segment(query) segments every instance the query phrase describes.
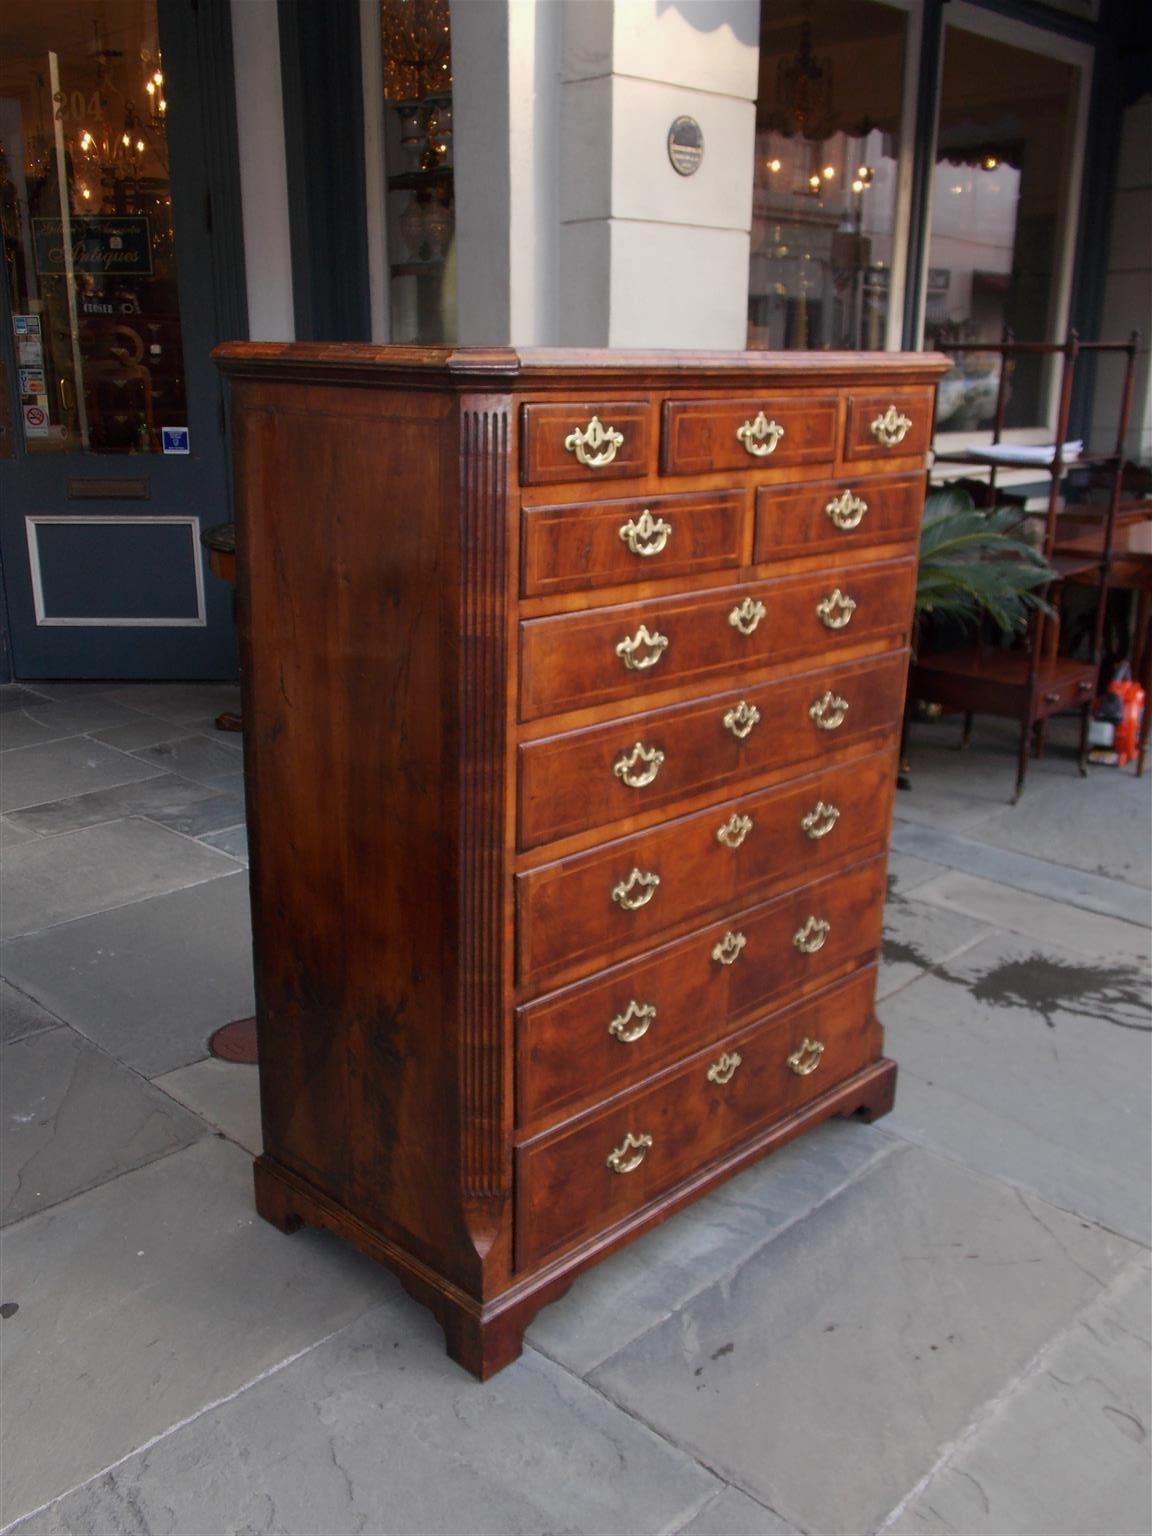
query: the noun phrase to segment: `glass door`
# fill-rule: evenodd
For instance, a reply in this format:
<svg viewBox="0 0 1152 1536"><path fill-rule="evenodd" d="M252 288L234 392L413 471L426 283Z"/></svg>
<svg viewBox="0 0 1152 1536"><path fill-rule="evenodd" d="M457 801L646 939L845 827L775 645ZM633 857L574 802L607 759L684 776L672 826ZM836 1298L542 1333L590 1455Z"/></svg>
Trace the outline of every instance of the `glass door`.
<svg viewBox="0 0 1152 1536"><path fill-rule="evenodd" d="M207 356L215 340L204 169L196 154L198 105L193 62L162 46L164 7L155 0L62 0L49 6L8 7L0 44L0 205L5 268L0 318L11 378L15 457L0 467L4 483L0 539L17 677L215 677L234 671L231 591L209 573L199 538L205 526L229 519L220 388Z"/></svg>

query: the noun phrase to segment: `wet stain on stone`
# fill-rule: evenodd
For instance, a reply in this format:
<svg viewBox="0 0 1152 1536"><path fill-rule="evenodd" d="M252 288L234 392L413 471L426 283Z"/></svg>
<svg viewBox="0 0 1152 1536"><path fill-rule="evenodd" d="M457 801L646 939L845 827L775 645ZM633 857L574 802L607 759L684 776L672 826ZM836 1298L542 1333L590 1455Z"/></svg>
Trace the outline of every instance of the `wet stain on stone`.
<svg viewBox="0 0 1152 1536"><path fill-rule="evenodd" d="M882 957L889 964L907 963L923 969L931 969L934 963L931 958L918 949L915 945L885 932L882 942Z"/></svg>
<svg viewBox="0 0 1152 1536"><path fill-rule="evenodd" d="M1003 961L975 981L965 981L975 1000L995 1006L1021 1008L1040 1013L1049 1028L1055 1028L1055 1014L1062 1012L1082 1018L1146 1032L1151 1030L1149 977L1135 966L1119 963L1096 963L1059 960L1039 952L1027 957ZM947 980L962 980L939 971Z"/></svg>
<svg viewBox="0 0 1152 1536"><path fill-rule="evenodd" d="M0 1319L8 1319L15 1315L19 1309L19 1304L14 1302L0 1303Z"/></svg>

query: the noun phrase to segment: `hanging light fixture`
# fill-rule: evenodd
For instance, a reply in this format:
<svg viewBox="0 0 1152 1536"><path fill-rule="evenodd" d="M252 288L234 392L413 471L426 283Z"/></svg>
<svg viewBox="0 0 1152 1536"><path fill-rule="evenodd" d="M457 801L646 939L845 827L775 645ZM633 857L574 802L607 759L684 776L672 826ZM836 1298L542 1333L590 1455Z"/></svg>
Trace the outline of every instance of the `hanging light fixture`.
<svg viewBox="0 0 1152 1536"><path fill-rule="evenodd" d="M833 80L831 59L815 54L812 39L811 0L807 0L801 25L799 49L793 56L781 60L777 72L776 107L770 118L771 126L788 136L820 141L830 136L833 131Z"/></svg>

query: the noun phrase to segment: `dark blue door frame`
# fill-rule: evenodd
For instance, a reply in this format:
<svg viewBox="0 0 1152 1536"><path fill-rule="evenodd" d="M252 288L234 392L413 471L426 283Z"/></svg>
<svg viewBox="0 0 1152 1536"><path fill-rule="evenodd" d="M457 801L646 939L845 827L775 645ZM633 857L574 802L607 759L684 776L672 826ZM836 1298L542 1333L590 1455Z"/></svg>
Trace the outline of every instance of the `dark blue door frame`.
<svg viewBox="0 0 1152 1536"><path fill-rule="evenodd" d="M229 0L158 0L159 33L171 110L167 123L190 449L188 456L26 453L22 437L18 396L11 396L16 456L0 463L0 568L6 601L6 646L16 678L216 678L233 676L236 669L232 589L211 575L197 537L200 530L232 515L223 388L209 355L216 342L247 335L245 286ZM33 548L42 562L55 542L59 590L81 589L85 572L74 567L88 556L99 558L110 593L131 596L137 548L142 582L151 571L162 591L170 576L187 613L193 588L204 623L179 626L151 623L43 622L52 615L37 597ZM9 294L0 293L0 343L11 390L16 386ZM64 613L95 616L100 610L82 603ZM75 534L75 553L62 554L70 528ZM182 565L178 581L167 567L176 555Z"/></svg>

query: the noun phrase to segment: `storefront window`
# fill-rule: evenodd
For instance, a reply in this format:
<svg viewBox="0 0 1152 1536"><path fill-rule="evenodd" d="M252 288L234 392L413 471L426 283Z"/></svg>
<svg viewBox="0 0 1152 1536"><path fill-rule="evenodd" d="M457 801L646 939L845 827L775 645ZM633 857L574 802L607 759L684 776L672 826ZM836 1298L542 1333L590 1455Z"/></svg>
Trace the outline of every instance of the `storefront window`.
<svg viewBox="0 0 1152 1536"><path fill-rule="evenodd" d="M384 142L387 177L387 236L390 259L391 337L394 342L433 344L456 340L456 298L451 41L448 0L381 0L385 131Z"/></svg>
<svg viewBox="0 0 1152 1536"><path fill-rule="evenodd" d="M166 127L168 105L163 63L157 40L155 0L102 0L99 5L9 7L0 66L0 201L6 281L14 326L24 438L30 453L87 451L106 454L150 454L186 451L187 419Z"/></svg>
<svg viewBox="0 0 1152 1536"><path fill-rule="evenodd" d="M1021 341L1060 340L1061 285L1079 71L1071 64L953 26L946 27L925 309L925 345L1001 341L1008 329ZM971 354L939 385L938 426L942 431L973 431L991 426L1001 363L994 354ZM1036 427L1046 419L1049 364L1041 359L1018 358L1007 388L1006 426Z"/></svg>
<svg viewBox="0 0 1152 1536"><path fill-rule="evenodd" d="M789 0L779 3L762 3L749 299L748 347L755 348L882 349L888 326L897 198L897 178L907 20L904 11L872 0Z"/></svg>

